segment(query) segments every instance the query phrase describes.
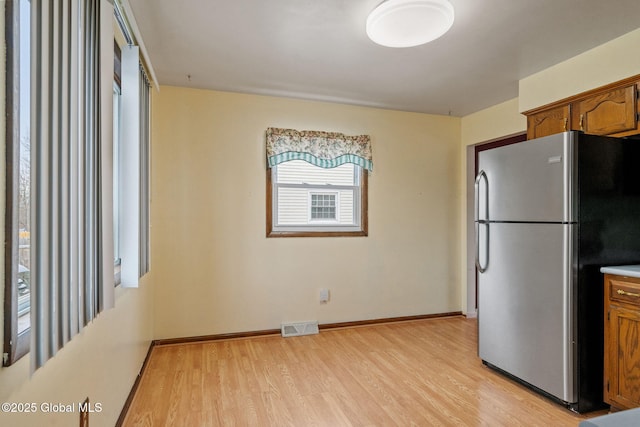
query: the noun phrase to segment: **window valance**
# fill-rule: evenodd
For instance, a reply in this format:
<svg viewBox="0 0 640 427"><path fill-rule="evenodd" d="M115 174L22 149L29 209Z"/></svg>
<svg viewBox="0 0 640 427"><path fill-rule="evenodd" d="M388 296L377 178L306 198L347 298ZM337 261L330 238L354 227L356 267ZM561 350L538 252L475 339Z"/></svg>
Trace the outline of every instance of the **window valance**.
<svg viewBox="0 0 640 427"><path fill-rule="evenodd" d="M370 139L369 135L348 136L341 133L317 131L299 131L291 129L268 128L266 132L266 140L267 162L269 168L281 163L292 160L304 160L316 166L324 168L332 168L347 163L354 163L371 172L373 168Z"/></svg>

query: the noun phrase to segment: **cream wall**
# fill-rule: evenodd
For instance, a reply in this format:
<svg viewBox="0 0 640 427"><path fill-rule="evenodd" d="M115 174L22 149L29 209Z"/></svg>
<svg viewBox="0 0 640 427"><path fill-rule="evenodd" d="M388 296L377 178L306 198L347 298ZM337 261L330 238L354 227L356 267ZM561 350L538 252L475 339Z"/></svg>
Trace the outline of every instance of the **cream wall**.
<svg viewBox="0 0 640 427"><path fill-rule="evenodd" d="M461 310L458 263L459 235L460 119L455 118L289 99L170 87L162 87L153 104L152 243L155 295L155 334L157 338L193 336L279 328L282 321L316 320L327 323L447 312ZM360 134L365 133L372 136L374 170L369 179L369 236L344 238L265 238L265 130L269 126ZM330 288L331 302L322 306L318 301L318 289Z"/></svg>
<svg viewBox="0 0 640 427"><path fill-rule="evenodd" d="M89 396L91 403L101 403L102 412L90 414L90 426L114 426L124 403L141 368L152 338L152 287L146 278L140 289L118 290L115 308L102 313L41 368L29 377L30 356L26 355L13 366L0 369L0 402L36 403L38 410L35 414L14 414L0 412L0 426L73 426L79 423L77 404ZM40 405L44 403L76 404L75 413L44 413Z"/></svg>
<svg viewBox="0 0 640 427"><path fill-rule="evenodd" d="M461 119L461 143L462 147L490 141L516 134L526 132L526 117L519 112L519 99L515 98L510 100L466 116Z"/></svg>
<svg viewBox="0 0 640 427"><path fill-rule="evenodd" d="M640 74L640 56L637 51L640 44L640 28L563 62L519 81L519 111L525 111L610 83L629 77Z"/></svg>

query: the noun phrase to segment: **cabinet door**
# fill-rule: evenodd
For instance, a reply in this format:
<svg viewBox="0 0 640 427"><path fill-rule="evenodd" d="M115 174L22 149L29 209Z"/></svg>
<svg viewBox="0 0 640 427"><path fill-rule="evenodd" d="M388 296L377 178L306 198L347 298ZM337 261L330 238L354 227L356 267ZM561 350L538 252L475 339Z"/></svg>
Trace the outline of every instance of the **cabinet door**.
<svg viewBox="0 0 640 427"><path fill-rule="evenodd" d="M570 129L570 105L565 105L534 114L527 117L527 139L533 139L563 132Z"/></svg>
<svg viewBox="0 0 640 427"><path fill-rule="evenodd" d="M621 88L615 89L589 97L574 103L572 121L576 130L581 130L586 133L598 135L608 135L635 130L637 126L636 98L637 94L636 84Z"/></svg>
<svg viewBox="0 0 640 427"><path fill-rule="evenodd" d="M619 307L614 305L610 307L608 325L608 334L607 349L605 356L605 393L608 397L607 402L621 409L631 408L640 406L640 349L639 345L640 335L640 312Z"/></svg>

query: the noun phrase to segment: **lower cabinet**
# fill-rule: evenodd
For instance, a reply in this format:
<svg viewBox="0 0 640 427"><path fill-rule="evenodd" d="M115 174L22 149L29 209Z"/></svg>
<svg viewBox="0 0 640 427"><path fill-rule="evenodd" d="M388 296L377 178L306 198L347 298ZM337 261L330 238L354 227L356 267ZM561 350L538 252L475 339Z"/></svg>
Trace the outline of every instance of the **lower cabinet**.
<svg viewBox="0 0 640 427"><path fill-rule="evenodd" d="M614 409L628 409L640 406L640 279L606 274L604 279L605 291L605 300L604 361L604 392L605 402L609 403Z"/></svg>

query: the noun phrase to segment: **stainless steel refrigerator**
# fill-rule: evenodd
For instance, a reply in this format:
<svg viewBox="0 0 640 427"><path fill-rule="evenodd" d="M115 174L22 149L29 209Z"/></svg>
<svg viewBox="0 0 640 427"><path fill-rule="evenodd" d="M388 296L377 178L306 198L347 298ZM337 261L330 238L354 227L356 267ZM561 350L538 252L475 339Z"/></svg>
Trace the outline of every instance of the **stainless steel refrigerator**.
<svg viewBox="0 0 640 427"><path fill-rule="evenodd" d="M599 266L640 263L640 141L591 136L576 132L559 134L480 152L478 156L478 173L475 185L476 260L478 279L478 353L484 363L578 412L585 412L603 407L603 284Z"/></svg>

